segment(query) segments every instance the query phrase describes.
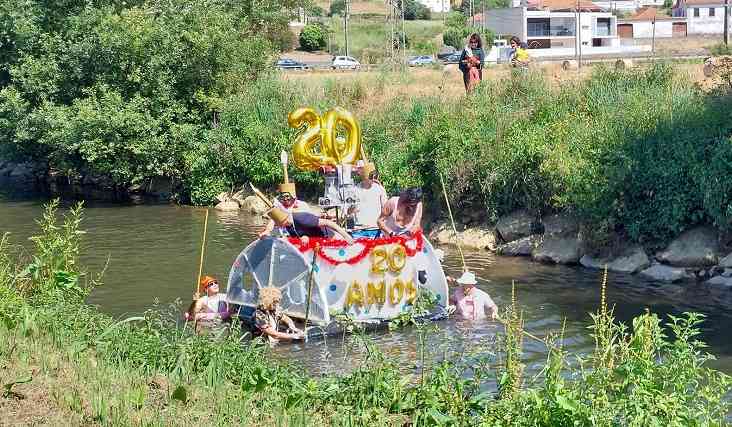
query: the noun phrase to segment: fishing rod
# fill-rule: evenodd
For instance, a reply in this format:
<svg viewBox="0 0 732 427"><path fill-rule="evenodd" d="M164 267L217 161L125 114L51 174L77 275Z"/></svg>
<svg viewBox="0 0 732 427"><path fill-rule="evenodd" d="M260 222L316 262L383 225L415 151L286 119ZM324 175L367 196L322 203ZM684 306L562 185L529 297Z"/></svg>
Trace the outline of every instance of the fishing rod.
<svg viewBox="0 0 732 427"><path fill-rule="evenodd" d="M451 209L450 202L447 193L445 184L441 173L438 172L444 196L448 211L449 216L454 233L456 243L460 254L464 272L468 271L463 251L461 247L453 215Z"/></svg>
<svg viewBox="0 0 732 427"><path fill-rule="evenodd" d="M209 214L209 210L210 209L206 208L205 215L204 226L200 256L198 275L198 279L195 285L195 293L198 293L201 279L204 256L206 240L207 230L207 226Z"/></svg>

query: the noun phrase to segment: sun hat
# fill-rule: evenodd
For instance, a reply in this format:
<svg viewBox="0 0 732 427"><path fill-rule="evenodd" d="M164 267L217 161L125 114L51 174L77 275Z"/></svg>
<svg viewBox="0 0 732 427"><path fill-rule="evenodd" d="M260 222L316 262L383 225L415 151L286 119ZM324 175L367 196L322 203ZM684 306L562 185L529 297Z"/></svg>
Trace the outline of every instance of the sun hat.
<svg viewBox="0 0 732 427"><path fill-rule="evenodd" d="M466 271L455 281L458 283L464 285L473 285L477 284L476 277L474 273L467 271Z"/></svg>
<svg viewBox="0 0 732 427"><path fill-rule="evenodd" d="M199 292L201 292L205 291L208 287L214 283L218 283L218 282L214 277L210 276L205 276L203 277L202 277L200 282L199 285Z"/></svg>

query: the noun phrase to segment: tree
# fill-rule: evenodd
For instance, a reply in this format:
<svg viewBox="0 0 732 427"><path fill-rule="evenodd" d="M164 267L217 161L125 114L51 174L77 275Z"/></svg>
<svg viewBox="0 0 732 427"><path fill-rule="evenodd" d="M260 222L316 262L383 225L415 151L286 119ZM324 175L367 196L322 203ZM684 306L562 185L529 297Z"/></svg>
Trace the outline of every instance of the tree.
<svg viewBox="0 0 732 427"><path fill-rule="evenodd" d="M327 42L327 33L324 27L319 24L307 24L302 30L299 37L300 46L303 50L310 51L320 50L326 46Z"/></svg>
<svg viewBox="0 0 732 427"><path fill-rule="evenodd" d="M333 0L330 6L330 16L338 15L342 15L345 11L345 0Z"/></svg>
<svg viewBox="0 0 732 427"><path fill-rule="evenodd" d="M402 0L404 4L404 20L427 20L431 19L431 10L422 4L415 0ZM398 6L401 7L402 3L401 1Z"/></svg>

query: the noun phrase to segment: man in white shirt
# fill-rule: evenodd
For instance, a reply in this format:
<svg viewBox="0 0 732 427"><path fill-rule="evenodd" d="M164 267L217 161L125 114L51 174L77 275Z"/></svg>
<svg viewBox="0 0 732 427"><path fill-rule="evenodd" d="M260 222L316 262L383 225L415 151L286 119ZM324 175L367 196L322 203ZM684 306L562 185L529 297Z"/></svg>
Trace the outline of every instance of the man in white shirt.
<svg viewBox="0 0 732 427"><path fill-rule="evenodd" d="M388 198L385 190L382 185L375 181L376 171L373 163L366 163L361 169L360 173L361 177L361 181L358 186L359 204L355 211L355 220L356 228L369 229L378 229L378 225L377 221Z"/></svg>

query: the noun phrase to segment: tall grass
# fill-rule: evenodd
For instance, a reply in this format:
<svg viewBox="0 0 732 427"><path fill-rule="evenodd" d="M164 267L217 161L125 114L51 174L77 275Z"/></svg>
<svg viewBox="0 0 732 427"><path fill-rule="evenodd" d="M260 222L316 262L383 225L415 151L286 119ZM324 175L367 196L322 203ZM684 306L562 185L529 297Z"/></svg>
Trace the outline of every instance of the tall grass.
<svg viewBox="0 0 732 427"><path fill-rule="evenodd" d="M107 425L351 425L601 425L723 425L730 403L723 398L732 388L731 378L704 365L712 358L697 339L701 317L692 313L668 322L669 336L657 316L648 313L634 319L632 329L615 322L602 297L599 311L593 315L590 328L598 346L591 355L578 356L580 363L570 365L562 346L562 333L545 338L549 357L540 377L523 380L522 349L524 336L534 336L524 331L517 294L505 316L505 339L485 361L447 356L430 368L422 364L419 379L390 360L361 333L355 339L367 347L368 358L348 375L313 377L293 366L271 360L267 347L257 340L241 340L242 331L232 326L222 337L194 335L189 327L178 328L175 318L181 307L149 311L145 316L117 321L84 304L81 293L60 288L65 297L21 299L18 322L0 325L0 355L9 369L0 370L0 379L12 393L6 399L19 399L33 393L30 403L50 405L53 421ZM57 234L49 217L42 234L34 238L38 245L35 255L45 259L44 248L61 236L68 254L54 254L75 262L79 233ZM4 310L8 309L6 297L19 294L6 273L0 286ZM77 223L82 211L76 209L64 223ZM58 297L58 290L48 285L37 290ZM490 379L495 378L500 388L492 390ZM68 268L59 262L55 268Z"/></svg>

